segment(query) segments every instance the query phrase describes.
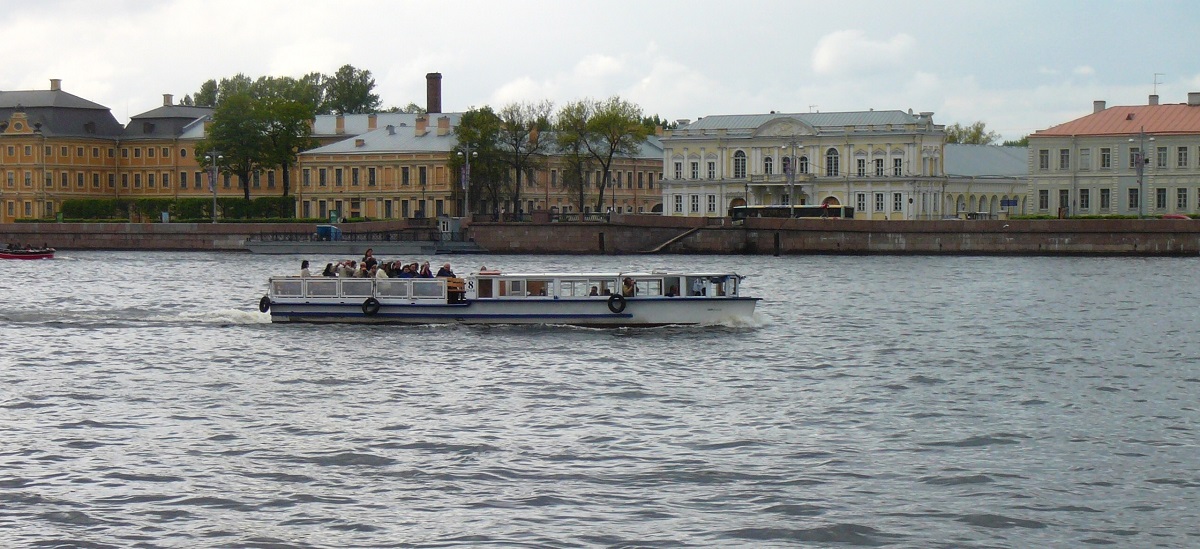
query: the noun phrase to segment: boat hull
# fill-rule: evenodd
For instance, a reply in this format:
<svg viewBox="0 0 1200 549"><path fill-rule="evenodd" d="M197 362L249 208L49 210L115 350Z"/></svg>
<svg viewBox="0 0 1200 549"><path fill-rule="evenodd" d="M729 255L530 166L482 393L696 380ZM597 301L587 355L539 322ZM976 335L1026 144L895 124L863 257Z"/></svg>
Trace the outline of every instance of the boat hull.
<svg viewBox="0 0 1200 549"><path fill-rule="evenodd" d="M380 299L377 311L367 315L361 301L320 302L293 300L274 300L269 304L272 322L392 324L556 324L597 327L684 325L712 325L743 321L752 317L758 298L657 297L653 298L628 298L619 312L615 312L605 297L566 299L475 300L462 303L440 304L418 303Z"/></svg>

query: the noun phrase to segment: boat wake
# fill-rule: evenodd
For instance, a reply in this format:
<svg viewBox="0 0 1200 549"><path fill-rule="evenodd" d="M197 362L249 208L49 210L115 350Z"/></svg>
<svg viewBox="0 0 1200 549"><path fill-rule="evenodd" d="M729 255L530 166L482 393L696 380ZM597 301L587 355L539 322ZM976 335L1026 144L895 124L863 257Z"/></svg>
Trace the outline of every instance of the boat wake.
<svg viewBox="0 0 1200 549"><path fill-rule="evenodd" d="M0 311L0 321L12 324L53 327L80 328L100 328L143 327L202 324L239 325L270 324L271 315L254 311L227 309L208 311L188 311L176 314L165 314L146 311L142 309L131 308L103 311L86 311L65 313L60 311L32 310L8 311Z"/></svg>

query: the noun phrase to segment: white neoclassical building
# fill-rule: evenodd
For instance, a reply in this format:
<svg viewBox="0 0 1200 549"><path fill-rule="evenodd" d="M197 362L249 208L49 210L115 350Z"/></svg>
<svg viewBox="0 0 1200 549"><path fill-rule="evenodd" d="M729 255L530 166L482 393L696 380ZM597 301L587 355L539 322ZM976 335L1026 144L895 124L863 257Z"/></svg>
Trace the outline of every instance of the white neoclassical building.
<svg viewBox="0 0 1200 549"><path fill-rule="evenodd" d="M856 219L935 219L980 210L998 213L1003 205L1027 193L1027 178L1020 175L981 173L978 166L964 169L961 174L947 174L944 126L934 124L931 112L864 111L827 113L781 113L708 116L666 132L662 138L664 165L662 184L664 216L725 216L731 207L742 205L837 204L854 207ZM977 151L963 150L962 160L970 167ZM1024 159L1023 148L1017 156Z"/></svg>

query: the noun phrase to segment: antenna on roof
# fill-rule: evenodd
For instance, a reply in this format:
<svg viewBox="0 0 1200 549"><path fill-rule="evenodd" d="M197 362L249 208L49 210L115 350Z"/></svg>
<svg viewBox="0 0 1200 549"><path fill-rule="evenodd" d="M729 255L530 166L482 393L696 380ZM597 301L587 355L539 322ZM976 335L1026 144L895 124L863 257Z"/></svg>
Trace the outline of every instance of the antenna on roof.
<svg viewBox="0 0 1200 549"><path fill-rule="evenodd" d="M815 105L809 105L809 113L813 113L815 108L819 106L817 105L813 104Z"/></svg>
<svg viewBox="0 0 1200 549"><path fill-rule="evenodd" d="M1153 93L1157 96L1157 84L1163 83L1159 79L1160 76L1165 76L1165 73L1153 73L1154 77L1153 86Z"/></svg>

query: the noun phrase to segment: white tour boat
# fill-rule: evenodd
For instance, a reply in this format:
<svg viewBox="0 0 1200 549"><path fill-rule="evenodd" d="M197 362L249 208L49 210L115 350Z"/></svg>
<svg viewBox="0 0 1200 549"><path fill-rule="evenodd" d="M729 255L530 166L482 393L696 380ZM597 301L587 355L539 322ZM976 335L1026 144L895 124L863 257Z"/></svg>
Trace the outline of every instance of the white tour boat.
<svg viewBox="0 0 1200 549"><path fill-rule="evenodd" d="M269 278L268 292L260 301L260 311L270 313L273 322L435 324L560 324L603 327L714 324L751 318L759 298L738 295L743 277L735 273L668 273L664 272L573 274L549 273L507 273L485 271L462 278L362 278L282 276Z"/></svg>

